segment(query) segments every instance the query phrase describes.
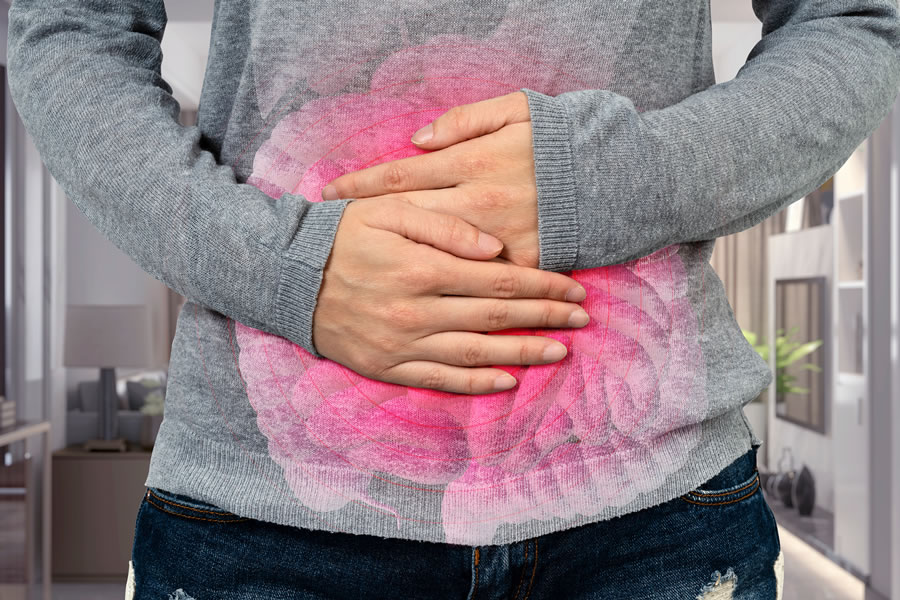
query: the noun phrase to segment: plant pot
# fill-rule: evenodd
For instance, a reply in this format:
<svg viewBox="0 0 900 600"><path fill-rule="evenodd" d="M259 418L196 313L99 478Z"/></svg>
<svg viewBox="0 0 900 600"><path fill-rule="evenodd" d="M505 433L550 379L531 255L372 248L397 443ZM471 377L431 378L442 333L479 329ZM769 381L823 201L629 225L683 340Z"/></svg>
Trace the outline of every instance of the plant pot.
<svg viewBox="0 0 900 600"><path fill-rule="evenodd" d="M143 448L148 450L152 448L155 442L155 439L162 421L163 419L163 415L143 415L141 423L140 443Z"/></svg>
<svg viewBox="0 0 900 600"><path fill-rule="evenodd" d="M807 516L811 515L815 506L815 483L813 475L805 464L801 471L793 480L790 492L792 503L797 509L800 515Z"/></svg>

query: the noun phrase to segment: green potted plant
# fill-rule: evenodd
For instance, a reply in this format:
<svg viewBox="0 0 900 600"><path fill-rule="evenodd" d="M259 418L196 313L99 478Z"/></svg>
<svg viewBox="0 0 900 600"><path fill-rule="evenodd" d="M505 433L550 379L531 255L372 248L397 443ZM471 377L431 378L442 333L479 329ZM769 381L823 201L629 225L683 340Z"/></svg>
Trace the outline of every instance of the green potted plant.
<svg viewBox="0 0 900 600"><path fill-rule="evenodd" d="M776 392L780 397L787 393L809 393L808 389L794 385L795 377L785 372L785 368L815 351L823 344L823 340L816 340L805 342L796 341L791 339L796 332L797 327L793 327L786 333L781 327L776 331L775 350L775 378ZM759 437L765 439L761 433L765 433L766 415L764 398L770 388L766 388L760 394L744 407L745 414ZM770 359L770 345L755 333L741 329L745 338L767 363ZM812 363L805 363L800 368L821 372L822 368Z"/></svg>

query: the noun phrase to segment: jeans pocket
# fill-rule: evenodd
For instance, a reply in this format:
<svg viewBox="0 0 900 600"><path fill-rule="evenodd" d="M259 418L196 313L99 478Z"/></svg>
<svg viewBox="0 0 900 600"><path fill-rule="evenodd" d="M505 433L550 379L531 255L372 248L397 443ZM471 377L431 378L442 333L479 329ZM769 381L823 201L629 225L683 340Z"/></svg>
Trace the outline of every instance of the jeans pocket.
<svg viewBox="0 0 900 600"><path fill-rule="evenodd" d="M155 488L148 488L144 498L146 503L163 512L183 518L200 521L216 522L223 523L249 521L249 519L224 510L214 505L186 496Z"/></svg>
<svg viewBox="0 0 900 600"><path fill-rule="evenodd" d="M681 496L680 499L691 504L705 506L722 506L734 504L747 499L757 493L760 487L759 475L756 462L756 455L757 447L754 447L734 461L713 477L696 488Z"/></svg>

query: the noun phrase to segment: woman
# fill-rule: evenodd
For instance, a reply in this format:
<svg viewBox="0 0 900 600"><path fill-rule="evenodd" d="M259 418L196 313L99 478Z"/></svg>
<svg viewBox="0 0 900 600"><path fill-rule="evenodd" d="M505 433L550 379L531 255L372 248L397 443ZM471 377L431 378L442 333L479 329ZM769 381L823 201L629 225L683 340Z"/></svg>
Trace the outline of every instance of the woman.
<svg viewBox="0 0 900 600"><path fill-rule="evenodd" d="M783 560L774 519L759 490L756 437L740 408L772 382L772 374L740 332L709 259L716 238L751 227L826 181L887 114L900 82L900 20L888 0L754 1L765 34L734 81L713 85L708 3L449 1L392 0L379 3L218 0L197 128L177 125L178 108L159 72L165 13L162 1L15 0L10 10L9 71L14 100L52 173L91 222L149 273L188 298L173 343L165 412L137 520L128 586L131 598L725 598L778 598L782 588Z"/></svg>

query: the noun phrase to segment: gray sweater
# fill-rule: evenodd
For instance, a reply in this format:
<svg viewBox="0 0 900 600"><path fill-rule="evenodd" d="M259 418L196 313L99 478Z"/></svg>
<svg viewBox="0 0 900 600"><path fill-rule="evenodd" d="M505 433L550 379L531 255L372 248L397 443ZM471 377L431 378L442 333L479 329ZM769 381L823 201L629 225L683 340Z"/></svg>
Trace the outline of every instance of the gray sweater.
<svg viewBox="0 0 900 600"><path fill-rule="evenodd" d="M507 543L640 510L678 497L711 477L760 440L750 428L741 408L774 380L768 366L745 340L709 260L716 238L751 227L823 184L886 116L900 85L900 19L891 0L753 0L764 34L733 81L714 84L708 0L670 2L509 0L259 1L217 0L198 127L180 127L170 86L160 77L160 41L167 21L162 0L14 0L9 15L9 80L15 104L48 167L72 201L107 238L155 278L187 297L173 344L164 417L145 484L204 500L240 515L300 527L470 545ZM320 201L317 191L338 174L403 156L411 133L451 105L526 90L531 113L538 189L540 268L568 273L585 284L592 321L585 330L549 332L571 348L560 365L524 368L513 391L478 397L446 395L370 381L316 353L310 329L323 271L343 209L352 200Z"/></svg>

